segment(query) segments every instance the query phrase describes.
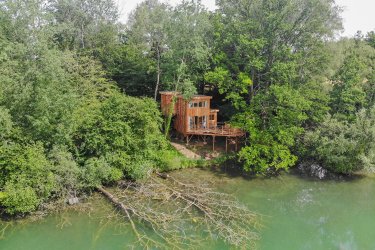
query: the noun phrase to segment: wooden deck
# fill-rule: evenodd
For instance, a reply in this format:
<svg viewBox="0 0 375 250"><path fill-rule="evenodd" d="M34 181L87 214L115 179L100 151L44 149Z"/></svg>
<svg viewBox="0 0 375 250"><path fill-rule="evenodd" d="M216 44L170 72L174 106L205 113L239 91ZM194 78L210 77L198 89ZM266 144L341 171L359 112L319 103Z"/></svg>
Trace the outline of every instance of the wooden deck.
<svg viewBox="0 0 375 250"><path fill-rule="evenodd" d="M200 135L204 136L205 135L210 136L214 136L233 137L239 137L244 136L245 133L239 129L231 128L209 128L205 129L201 128L203 129L191 129L187 131L187 135Z"/></svg>
<svg viewBox="0 0 375 250"><path fill-rule="evenodd" d="M200 128L190 129L187 131L187 135L192 135L213 136L232 137L241 137L245 135L245 132L240 129L236 128L233 128L227 125L219 125L213 128Z"/></svg>
<svg viewBox="0 0 375 250"><path fill-rule="evenodd" d="M193 136L203 137L203 141L207 141L206 140L207 135L212 137L212 148L214 152L215 150L215 137L225 137L225 147L227 153L228 149L228 143L230 144L234 144L235 146L235 151L237 151L238 139L241 137L245 136L245 132L240 129L236 128L233 128L228 125L221 125L223 126L218 126L214 128L203 128L189 129L186 134L186 142L188 145Z"/></svg>

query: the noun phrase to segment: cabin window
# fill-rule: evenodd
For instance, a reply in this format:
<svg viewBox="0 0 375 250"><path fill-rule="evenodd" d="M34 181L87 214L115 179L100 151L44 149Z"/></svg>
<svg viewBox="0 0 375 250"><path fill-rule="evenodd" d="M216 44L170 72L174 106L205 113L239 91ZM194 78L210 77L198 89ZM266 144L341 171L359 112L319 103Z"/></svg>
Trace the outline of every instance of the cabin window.
<svg viewBox="0 0 375 250"><path fill-rule="evenodd" d="M207 101L201 101L199 102L190 102L189 104L189 108L205 107L209 106L207 105Z"/></svg>
<svg viewBox="0 0 375 250"><path fill-rule="evenodd" d="M189 129L203 129L207 128L207 121L206 116L192 116L194 117L189 117Z"/></svg>
<svg viewBox="0 0 375 250"><path fill-rule="evenodd" d="M190 108L197 107L198 107L198 103L196 102L190 102L189 105Z"/></svg>
<svg viewBox="0 0 375 250"><path fill-rule="evenodd" d="M194 122L193 117L189 117L189 128L192 129L194 128Z"/></svg>
<svg viewBox="0 0 375 250"><path fill-rule="evenodd" d="M211 120L215 120L215 115L214 114L210 114L209 119Z"/></svg>
<svg viewBox="0 0 375 250"><path fill-rule="evenodd" d="M205 101L201 101L203 102L199 102L199 107L206 107L207 106L207 102Z"/></svg>

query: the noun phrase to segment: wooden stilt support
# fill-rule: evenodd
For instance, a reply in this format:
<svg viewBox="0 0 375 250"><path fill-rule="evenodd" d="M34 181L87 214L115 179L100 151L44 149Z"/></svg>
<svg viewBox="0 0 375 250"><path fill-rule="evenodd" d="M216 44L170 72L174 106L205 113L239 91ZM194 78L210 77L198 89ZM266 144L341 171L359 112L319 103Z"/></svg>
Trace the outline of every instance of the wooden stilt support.
<svg viewBox="0 0 375 250"><path fill-rule="evenodd" d="M237 151L238 137L235 137L235 150L237 153Z"/></svg>
<svg viewBox="0 0 375 250"><path fill-rule="evenodd" d="M190 138L188 134L186 138L187 142L186 144L189 145L190 140L192 139L193 135L190 136Z"/></svg>
<svg viewBox="0 0 375 250"><path fill-rule="evenodd" d="M205 135L202 136L203 141L203 145L206 145L207 143L207 136Z"/></svg>
<svg viewBox="0 0 375 250"><path fill-rule="evenodd" d="M215 136L211 136L213 137L213 153L215 150Z"/></svg>
<svg viewBox="0 0 375 250"><path fill-rule="evenodd" d="M226 154L228 151L228 144L227 146L228 142L228 137L226 137Z"/></svg>

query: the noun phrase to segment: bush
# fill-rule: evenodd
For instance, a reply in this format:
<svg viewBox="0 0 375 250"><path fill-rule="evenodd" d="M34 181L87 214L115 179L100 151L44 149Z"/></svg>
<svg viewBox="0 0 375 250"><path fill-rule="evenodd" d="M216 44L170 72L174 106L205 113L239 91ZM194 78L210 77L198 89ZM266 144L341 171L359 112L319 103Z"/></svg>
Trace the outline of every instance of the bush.
<svg viewBox="0 0 375 250"><path fill-rule="evenodd" d="M304 140L307 149L305 153L308 158L311 158L322 163L325 167L334 172L349 174L362 169L374 170L375 166L375 106L369 110L363 109L355 115L355 120L352 124L327 115L326 120L314 131L306 133Z"/></svg>
<svg viewBox="0 0 375 250"><path fill-rule="evenodd" d="M7 182L4 188L3 196L4 197L0 198L1 205L5 207L5 211L9 214L24 213L32 211L36 209L40 202L40 200L37 195L34 189L30 186L26 186L22 183L18 182L15 183L11 182Z"/></svg>
<svg viewBox="0 0 375 250"><path fill-rule="evenodd" d="M49 160L52 166L51 170L55 176L56 180L56 186L55 190L54 195L58 197L63 197L67 196L72 195L78 190L84 186L81 182L82 174L82 170L75 160L72 154L68 151L66 147L62 146L56 145L51 150L48 155Z"/></svg>
<svg viewBox="0 0 375 250"><path fill-rule="evenodd" d="M159 152L166 149L168 144L160 129L161 129L162 120L155 101L148 99L142 99L126 96L115 92L100 104L96 110L91 113L79 128L75 137L77 148L79 155L92 160L91 157L96 157L95 162L100 161L100 165L108 172L108 168L113 168L112 173L117 173L114 175L111 174L104 178L107 182L115 179L108 179L109 176L116 176L117 179L119 171L131 178L135 179L144 178L150 170L154 168L158 163L159 157ZM108 165L108 167L103 166Z"/></svg>
<svg viewBox="0 0 375 250"><path fill-rule="evenodd" d="M10 213L23 212L28 212L34 209L43 201L49 197L56 186L55 177L51 171L52 167L50 163L47 159L44 153L44 149L40 143L27 145L14 144L0 147L0 188L3 189L4 198L0 201L2 206Z"/></svg>

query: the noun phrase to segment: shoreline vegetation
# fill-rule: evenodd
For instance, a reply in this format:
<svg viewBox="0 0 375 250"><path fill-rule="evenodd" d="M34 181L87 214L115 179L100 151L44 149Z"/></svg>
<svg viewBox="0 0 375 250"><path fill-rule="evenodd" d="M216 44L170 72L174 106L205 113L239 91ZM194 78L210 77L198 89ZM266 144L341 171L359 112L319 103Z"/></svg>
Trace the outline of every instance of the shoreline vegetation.
<svg viewBox="0 0 375 250"><path fill-rule="evenodd" d="M336 38L342 28L341 8L333 1L308 0L246 1L219 0L215 11L207 11L199 1L184 1L174 6L154 0L145 0L132 12L126 24L118 23L119 13L114 0L27 0L6 0L0 2L0 213L2 217L14 218L26 216L33 212L51 209L53 203L77 203L77 197L89 196L98 189L125 184L123 191L113 194L112 202L125 197L132 201L123 204L125 216L131 225L134 216L144 222L160 236L159 241L138 235L140 231L134 230L144 248L166 242L177 248L186 243L171 228L187 217L233 246L239 246L248 240L250 246L260 237L257 217L229 196L202 185L197 186L154 174L190 167L212 167L232 169L245 176L274 176L300 166L308 174L321 178L328 174L348 176L364 172L375 172L375 32L364 34L359 32L352 38ZM171 115L164 121L160 111L157 94L161 90L178 91L187 100L197 93L212 96L211 107L220 110L218 118L247 133L240 151L218 156L201 150L202 159L187 159L170 145ZM148 215L146 207L136 201L135 197L152 204L158 200L175 208L181 213L164 215L152 206ZM170 216L170 224L164 224L164 216Z"/></svg>

